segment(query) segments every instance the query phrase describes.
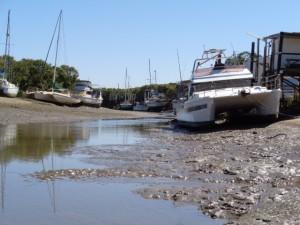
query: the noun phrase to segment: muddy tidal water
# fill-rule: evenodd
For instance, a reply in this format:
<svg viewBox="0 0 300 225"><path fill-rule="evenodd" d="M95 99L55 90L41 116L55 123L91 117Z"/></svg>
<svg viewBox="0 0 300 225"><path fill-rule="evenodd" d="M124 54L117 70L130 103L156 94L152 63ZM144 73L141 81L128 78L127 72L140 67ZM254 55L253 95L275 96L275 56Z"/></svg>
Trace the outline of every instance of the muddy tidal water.
<svg viewBox="0 0 300 225"><path fill-rule="evenodd" d="M135 192L139 189L164 183L172 185L173 180L167 178L151 177L127 177L109 176L90 179L48 179L40 180L30 175L36 172L66 169L104 169L112 166L116 167L122 161L93 158L90 150L96 151L105 149L105 151L130 151L131 147L147 145L149 135L153 132L171 132L166 120L147 119L141 120L106 120L89 122L63 123L27 124L0 126L0 156L1 172L0 225L7 225L98 225L179 225L222 224L221 220L214 220L201 213L197 207L183 204L175 204L171 201L159 200L150 200L143 198Z"/></svg>

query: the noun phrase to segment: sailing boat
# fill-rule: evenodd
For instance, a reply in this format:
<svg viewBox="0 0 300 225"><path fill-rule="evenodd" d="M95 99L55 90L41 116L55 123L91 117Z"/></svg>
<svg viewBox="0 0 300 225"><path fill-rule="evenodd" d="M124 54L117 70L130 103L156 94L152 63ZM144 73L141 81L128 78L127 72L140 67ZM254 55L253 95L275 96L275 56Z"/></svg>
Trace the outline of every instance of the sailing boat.
<svg viewBox="0 0 300 225"><path fill-rule="evenodd" d="M180 62L178 48L177 50L177 57L179 73L180 82L176 84L176 98L172 100L172 106L173 112L176 116L176 112L182 108L184 103L187 99L185 96L186 85L184 85L184 83L182 79L182 75Z"/></svg>
<svg viewBox="0 0 300 225"><path fill-rule="evenodd" d="M4 58L4 72L2 73L2 77L0 80L0 87L4 95L8 97L16 97L18 93L19 89L15 84L9 82L8 79L8 75L11 70L10 67L11 66L10 61L10 55L9 57L10 49L10 11L9 9L8 14L7 28L6 35L5 51Z"/></svg>
<svg viewBox="0 0 300 225"><path fill-rule="evenodd" d="M152 89L145 90L144 97L144 101L148 111L162 111L162 109L164 109L168 103L168 99L166 97L164 93L161 93L156 89L151 88ZM150 83L150 87L151 87L151 69L150 58L149 61L149 67ZM155 84L156 82L156 69L155 72Z"/></svg>
<svg viewBox="0 0 300 225"><path fill-rule="evenodd" d="M133 108L133 104L130 98L133 97L129 95L129 78L127 73L127 69L126 67L125 76L125 97L123 102L121 103L120 104L120 109L123 110L132 110Z"/></svg>
<svg viewBox="0 0 300 225"><path fill-rule="evenodd" d="M56 33L57 25L58 27L56 45L55 60L53 76L52 85L51 91L38 91L34 93L34 98L38 100L44 101L51 102L61 105L70 105L68 106L80 104L81 100L76 98L72 97L70 91L65 89L55 89L56 74L57 64L58 49L60 38L60 34L62 19L62 10L61 10L56 24L53 36L54 37ZM53 38L52 38L48 51L48 53L46 59L46 61L52 44Z"/></svg>

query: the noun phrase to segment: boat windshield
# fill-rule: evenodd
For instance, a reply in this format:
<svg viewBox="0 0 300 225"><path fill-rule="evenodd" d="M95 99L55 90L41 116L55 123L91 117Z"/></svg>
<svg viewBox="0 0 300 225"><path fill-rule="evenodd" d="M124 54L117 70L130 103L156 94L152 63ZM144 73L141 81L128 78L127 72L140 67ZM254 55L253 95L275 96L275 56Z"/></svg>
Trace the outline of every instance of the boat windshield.
<svg viewBox="0 0 300 225"><path fill-rule="evenodd" d="M232 80L224 80L209 82L199 83L195 83L191 84L190 91L190 95L191 95L195 92L205 91L212 90L222 89L229 88L242 87L251 86L251 79L234 79Z"/></svg>

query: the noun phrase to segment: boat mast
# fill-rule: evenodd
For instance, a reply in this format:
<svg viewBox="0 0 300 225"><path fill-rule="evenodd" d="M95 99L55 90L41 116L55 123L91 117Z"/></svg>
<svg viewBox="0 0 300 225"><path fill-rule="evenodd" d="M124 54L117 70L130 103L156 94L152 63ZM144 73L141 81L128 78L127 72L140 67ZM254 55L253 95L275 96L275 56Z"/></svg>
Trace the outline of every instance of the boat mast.
<svg viewBox="0 0 300 225"><path fill-rule="evenodd" d="M128 79L127 75L128 77L127 72L127 68L126 66L125 73L125 98L124 102L128 101L127 100L127 80Z"/></svg>
<svg viewBox="0 0 300 225"><path fill-rule="evenodd" d="M9 73L9 63L10 47L10 12L11 12L9 9L8 14L7 24L6 37L5 47L4 60L4 69L3 80L4 78L4 74ZM7 80L8 79L8 75L6 75Z"/></svg>
<svg viewBox="0 0 300 225"><path fill-rule="evenodd" d="M157 75L156 77L157 73L157 70L154 70L154 74L155 78L154 76L155 82L156 85L157 83Z"/></svg>
<svg viewBox="0 0 300 225"><path fill-rule="evenodd" d="M182 81L182 75L180 61L179 56L179 52L177 48L177 57L179 70L180 80L181 83Z"/></svg>
<svg viewBox="0 0 300 225"><path fill-rule="evenodd" d="M55 59L54 68L53 80L52 85L52 93L54 90L55 83L56 77L56 73L57 61L58 51L59 43L60 35L61 23L62 15L62 11L61 9L59 16L58 31L56 45Z"/></svg>
<svg viewBox="0 0 300 225"><path fill-rule="evenodd" d="M152 78L151 73L151 66L150 57L149 60L149 69L150 83L150 87L152 83L152 79L151 81Z"/></svg>

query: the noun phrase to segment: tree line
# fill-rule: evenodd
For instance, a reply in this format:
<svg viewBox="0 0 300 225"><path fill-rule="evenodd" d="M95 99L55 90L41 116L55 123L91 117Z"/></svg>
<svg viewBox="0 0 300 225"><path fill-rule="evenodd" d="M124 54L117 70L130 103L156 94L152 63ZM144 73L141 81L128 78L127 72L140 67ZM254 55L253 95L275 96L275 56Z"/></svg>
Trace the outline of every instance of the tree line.
<svg viewBox="0 0 300 225"><path fill-rule="evenodd" d="M164 93L166 96L170 101L175 98L176 98L177 92L177 84L175 83L170 83L166 84L160 84L144 85L144 86L127 89L111 88L103 88L101 89L103 98L103 101L102 105L106 107L112 107L117 105L122 102L125 98L125 94L135 102L143 102L144 100L144 94L146 90L150 90L153 89L157 90L161 93Z"/></svg>
<svg viewBox="0 0 300 225"><path fill-rule="evenodd" d="M8 68L5 75L9 81L15 84L19 87L21 94L27 91L44 90L48 90L52 88L53 75L54 71L54 66L48 63L43 60L27 59L16 60L12 57L8 56L0 56L0 71L3 72L4 68ZM130 90L115 88L101 88L102 94L104 100L103 105L111 107L119 103L124 100L125 94L132 97L134 101L142 102L144 99L144 92L148 89L155 89L165 94L170 100L176 97L176 83L170 83L168 84L160 84L146 85L129 89ZM66 65L61 65L56 68L56 77L55 88L63 88L71 90L73 89L76 82L79 78L79 73L75 67Z"/></svg>
<svg viewBox="0 0 300 225"><path fill-rule="evenodd" d="M52 84L54 71L54 66L42 60L26 59L16 60L12 57L8 56L2 56L0 59L0 69L3 74L5 68L6 68L5 75L8 80L18 86L21 92L29 91L34 90L47 90L52 88ZM72 66L65 65L61 65L56 68L56 77L55 88L61 88L72 89L74 86L76 81L78 80L79 74L76 68Z"/></svg>

